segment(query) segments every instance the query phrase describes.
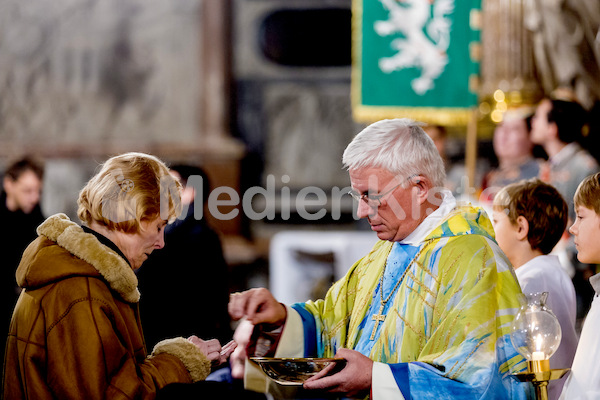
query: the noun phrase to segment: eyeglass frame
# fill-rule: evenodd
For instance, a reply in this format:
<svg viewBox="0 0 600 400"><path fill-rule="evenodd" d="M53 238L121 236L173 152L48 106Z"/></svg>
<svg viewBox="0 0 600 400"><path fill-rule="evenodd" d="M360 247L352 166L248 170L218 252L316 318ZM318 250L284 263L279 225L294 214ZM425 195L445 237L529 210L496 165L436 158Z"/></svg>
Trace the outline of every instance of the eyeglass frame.
<svg viewBox="0 0 600 400"><path fill-rule="evenodd" d="M369 207L373 207L372 202L378 201L377 207L381 207L381 199L394 191L399 187L403 185L404 182L409 180L418 175L419 174L414 174L406 178L406 180L401 182L392 188L383 193L371 195L369 192L360 194L356 192L356 191L352 189L347 192L354 200L359 201L364 201Z"/></svg>

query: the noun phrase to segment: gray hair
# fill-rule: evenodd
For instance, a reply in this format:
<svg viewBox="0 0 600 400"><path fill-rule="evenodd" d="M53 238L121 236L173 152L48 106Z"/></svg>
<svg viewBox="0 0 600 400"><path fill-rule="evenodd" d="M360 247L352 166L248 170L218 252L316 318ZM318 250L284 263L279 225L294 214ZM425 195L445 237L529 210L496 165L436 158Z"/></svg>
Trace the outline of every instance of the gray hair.
<svg viewBox="0 0 600 400"><path fill-rule="evenodd" d="M427 177L434 187L443 187L445 182L445 169L443 161L432 140L421 127L425 124L406 118L401 119L387 119L376 122L368 126L355 136L344 152L342 159L345 169L376 168L384 168L393 174L402 176L406 178L415 175L421 175Z"/></svg>

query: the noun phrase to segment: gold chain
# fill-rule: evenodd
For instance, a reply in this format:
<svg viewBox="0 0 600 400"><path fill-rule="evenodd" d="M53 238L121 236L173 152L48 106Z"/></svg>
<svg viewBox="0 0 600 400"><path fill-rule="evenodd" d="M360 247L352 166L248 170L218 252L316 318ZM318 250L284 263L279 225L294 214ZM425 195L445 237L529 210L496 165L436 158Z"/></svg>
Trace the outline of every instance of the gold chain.
<svg viewBox="0 0 600 400"><path fill-rule="evenodd" d="M399 285L403 280L406 274L414 262L420 254L420 252L419 251L415 257L414 257L406 268L394 287L390 293L384 301L383 296L383 283L385 271L386 271L387 263L384 266L381 277L380 278L380 284L381 290L380 292L381 302L383 306L389 301L391 297L398 287Z"/></svg>
<svg viewBox="0 0 600 400"><path fill-rule="evenodd" d="M383 282L386 269L387 265L387 259L380 278L380 291L381 303L380 308L377 314L374 314L372 318L375 322L374 328L370 337L370 340L374 340L375 334L379 324L379 322L383 322L387 316L383 312L385 305L391 298L393 294L396 290L402 281L412 265L419 257L422 252L433 239L429 239L427 243L425 243L408 265L404 271L402 275L395 285L386 299L383 299ZM388 258L391 253L393 246L392 244Z"/></svg>

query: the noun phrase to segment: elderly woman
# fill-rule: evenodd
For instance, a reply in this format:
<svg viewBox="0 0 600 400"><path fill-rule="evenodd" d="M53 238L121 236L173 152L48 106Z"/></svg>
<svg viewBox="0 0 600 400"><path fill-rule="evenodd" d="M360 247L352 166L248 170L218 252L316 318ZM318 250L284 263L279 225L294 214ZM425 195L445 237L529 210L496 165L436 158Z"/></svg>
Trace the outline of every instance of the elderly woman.
<svg viewBox="0 0 600 400"><path fill-rule="evenodd" d="M111 399L154 398L158 390L170 383L190 383L204 380L211 370L211 364L223 363L236 345L221 346L217 340L202 341L196 337L168 339L157 344L150 356L146 352L138 310L139 293L134 270L138 269L153 251L164 246L164 227L180 213L179 183L172 179L165 164L154 156L138 153L128 153L109 159L81 191L78 200L78 215L85 226L79 226L63 214L53 215L37 228L39 236L25 251L16 274L18 283L23 289L14 311L7 343L3 392L5 399Z"/></svg>

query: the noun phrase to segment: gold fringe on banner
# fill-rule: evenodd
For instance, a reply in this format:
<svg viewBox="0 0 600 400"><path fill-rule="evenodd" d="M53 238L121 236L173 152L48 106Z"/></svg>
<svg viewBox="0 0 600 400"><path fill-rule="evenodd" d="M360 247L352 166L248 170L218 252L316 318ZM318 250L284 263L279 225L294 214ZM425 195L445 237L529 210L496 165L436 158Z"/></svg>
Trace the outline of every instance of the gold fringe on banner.
<svg viewBox="0 0 600 400"><path fill-rule="evenodd" d="M409 107L380 107L354 106L353 113L354 119L358 122L371 123L382 119L393 118L408 118L426 123L447 126L467 126L472 117L472 109L460 108L454 109L450 108L418 107L413 108Z"/></svg>

